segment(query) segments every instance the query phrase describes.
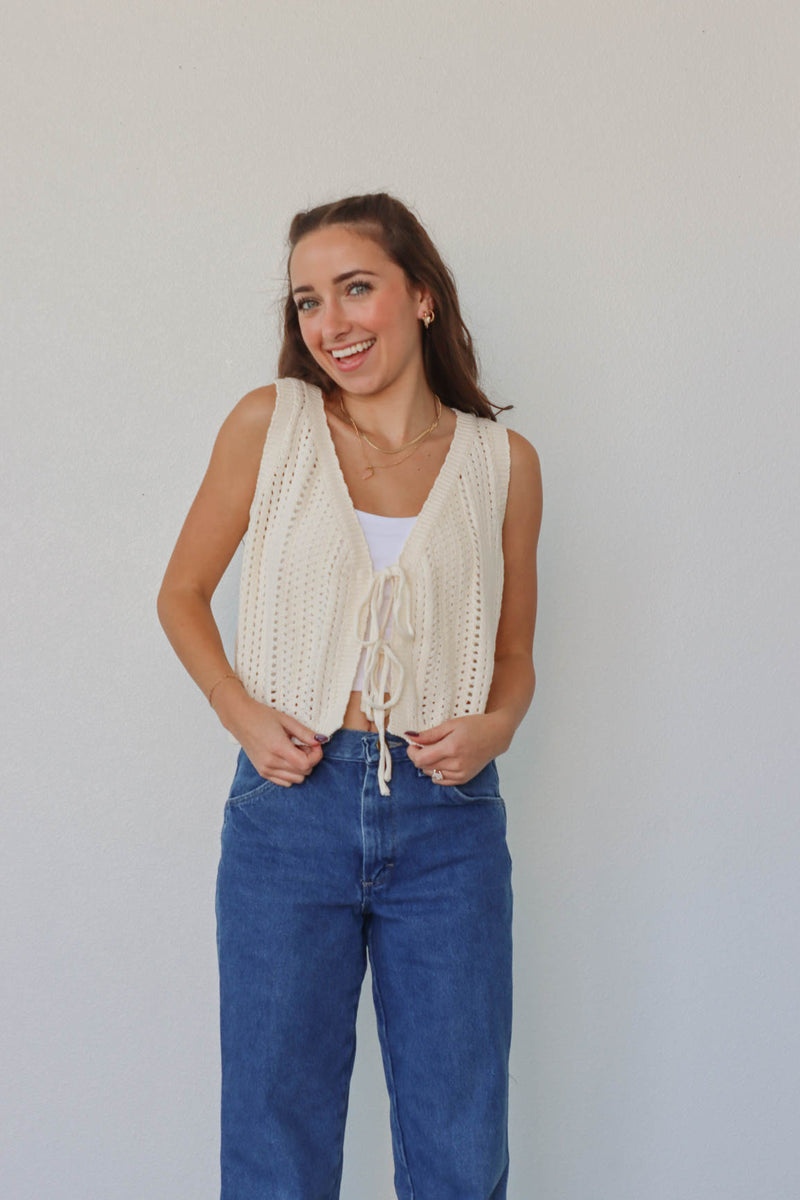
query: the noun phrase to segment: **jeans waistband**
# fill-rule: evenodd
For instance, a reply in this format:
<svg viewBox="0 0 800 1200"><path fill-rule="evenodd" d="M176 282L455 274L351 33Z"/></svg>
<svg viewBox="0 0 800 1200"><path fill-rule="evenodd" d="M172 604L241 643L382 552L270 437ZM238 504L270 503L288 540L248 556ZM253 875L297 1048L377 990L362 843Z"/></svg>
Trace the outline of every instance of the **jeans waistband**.
<svg viewBox="0 0 800 1200"><path fill-rule="evenodd" d="M377 762L380 756L379 737L378 733L341 727L332 734L328 742L323 744L323 754L326 758ZM391 733L386 733L386 743L393 760L407 757L407 740Z"/></svg>

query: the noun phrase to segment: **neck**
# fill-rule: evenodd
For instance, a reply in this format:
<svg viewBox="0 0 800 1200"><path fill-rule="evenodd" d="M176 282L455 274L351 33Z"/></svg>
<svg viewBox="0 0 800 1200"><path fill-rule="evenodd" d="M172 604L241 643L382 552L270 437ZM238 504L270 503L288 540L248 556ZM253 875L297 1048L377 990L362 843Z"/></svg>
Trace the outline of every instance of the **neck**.
<svg viewBox="0 0 800 1200"><path fill-rule="evenodd" d="M333 404L341 417L340 400L348 414L363 433L378 443L392 446L414 437L427 427L435 419L438 406L433 392L423 380L415 393L388 388L376 393L365 395L351 394L337 387L332 394Z"/></svg>

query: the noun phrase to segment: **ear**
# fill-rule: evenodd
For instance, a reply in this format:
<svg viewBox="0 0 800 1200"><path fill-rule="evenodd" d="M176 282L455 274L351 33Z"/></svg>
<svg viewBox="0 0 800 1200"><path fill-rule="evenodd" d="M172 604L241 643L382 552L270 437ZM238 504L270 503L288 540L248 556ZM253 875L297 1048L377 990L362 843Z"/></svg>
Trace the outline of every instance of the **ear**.
<svg viewBox="0 0 800 1200"><path fill-rule="evenodd" d="M430 290L426 288L421 288L418 293L420 297L417 312L417 319L421 320L424 313L431 311L435 311L435 303Z"/></svg>

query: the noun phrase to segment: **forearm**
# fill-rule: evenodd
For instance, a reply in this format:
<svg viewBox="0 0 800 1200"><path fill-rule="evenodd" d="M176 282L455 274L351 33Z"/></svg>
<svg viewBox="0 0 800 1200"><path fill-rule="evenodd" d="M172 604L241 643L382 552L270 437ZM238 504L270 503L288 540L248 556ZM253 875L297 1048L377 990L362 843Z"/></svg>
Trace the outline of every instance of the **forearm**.
<svg viewBox="0 0 800 1200"><path fill-rule="evenodd" d="M234 674L234 670L228 661L209 602L198 593L187 589L160 593L157 604L158 617L172 648L190 676L207 697L213 686L212 706L226 729L230 716L249 699L241 683L234 678L222 678ZM213 687L220 680L219 686Z"/></svg>
<svg viewBox="0 0 800 1200"><path fill-rule="evenodd" d="M529 708L535 691L536 678L533 663L527 654L511 654L496 659L492 681L485 711L495 717L505 739L505 751L509 748L515 732Z"/></svg>

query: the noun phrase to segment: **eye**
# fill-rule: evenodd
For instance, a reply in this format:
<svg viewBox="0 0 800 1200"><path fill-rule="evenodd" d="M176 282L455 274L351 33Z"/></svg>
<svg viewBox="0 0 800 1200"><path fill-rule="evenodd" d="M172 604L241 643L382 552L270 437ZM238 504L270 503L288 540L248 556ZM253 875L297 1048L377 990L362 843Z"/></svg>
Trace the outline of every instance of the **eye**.
<svg viewBox="0 0 800 1200"><path fill-rule="evenodd" d="M374 290L372 284L366 280L352 280L347 285L346 289L348 294L352 294L352 289L363 289L363 292L357 292L356 295L366 294ZM311 298L303 298L298 301L296 305L298 312L307 312L311 310L308 306L314 306L317 302Z"/></svg>

